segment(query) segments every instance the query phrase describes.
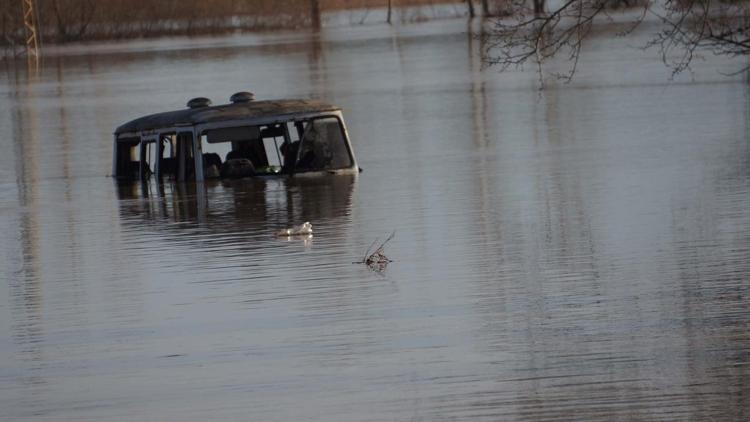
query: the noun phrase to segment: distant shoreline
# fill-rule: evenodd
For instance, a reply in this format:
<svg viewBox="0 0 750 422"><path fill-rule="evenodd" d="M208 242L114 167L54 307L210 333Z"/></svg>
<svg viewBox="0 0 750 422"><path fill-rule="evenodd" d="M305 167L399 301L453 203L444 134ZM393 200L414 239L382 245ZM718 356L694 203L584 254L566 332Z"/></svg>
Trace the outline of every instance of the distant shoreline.
<svg viewBox="0 0 750 422"><path fill-rule="evenodd" d="M177 36L192 36L289 30L330 26L384 23L387 17L388 0L302 0L256 1L251 4L228 0L215 0L210 3L199 0L181 0L178 7L172 2L149 3L144 0L132 0L124 7L120 1L109 4L110 0L97 0L93 2L80 2L76 8L56 8L57 2L41 2L36 13L39 38L43 44L56 45L81 42L141 39ZM469 15L465 1L425 0L392 0L392 23L405 23ZM5 56L16 55L23 52L26 36L21 17L23 12L18 4L0 5L0 11L6 17L0 21L0 47L5 50ZM11 20L12 16L19 16L17 21Z"/></svg>

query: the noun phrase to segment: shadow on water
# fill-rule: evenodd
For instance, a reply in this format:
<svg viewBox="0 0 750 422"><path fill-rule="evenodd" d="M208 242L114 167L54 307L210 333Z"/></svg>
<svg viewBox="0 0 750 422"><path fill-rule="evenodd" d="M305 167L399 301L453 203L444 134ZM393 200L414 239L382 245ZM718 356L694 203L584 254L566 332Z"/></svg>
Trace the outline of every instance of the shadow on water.
<svg viewBox="0 0 750 422"><path fill-rule="evenodd" d="M17 348L18 360L27 370L20 374L20 383L28 389L28 394L17 398L21 405L30 406L38 402L39 398L49 391L44 373L50 364L45 358L45 341L44 313L47 305L42 287L40 255L43 239L41 224L42 211L38 183L41 178L39 164L33 159L41 148L40 119L33 103L36 89L32 73L23 71L18 63L5 63L9 85L15 87L8 93L12 104L10 121L11 129L13 165L10 171L15 177L16 202L23 212L16 216L14 233L4 238L6 242L16 238L19 249L14 251L6 270L11 314L10 329L12 342Z"/></svg>

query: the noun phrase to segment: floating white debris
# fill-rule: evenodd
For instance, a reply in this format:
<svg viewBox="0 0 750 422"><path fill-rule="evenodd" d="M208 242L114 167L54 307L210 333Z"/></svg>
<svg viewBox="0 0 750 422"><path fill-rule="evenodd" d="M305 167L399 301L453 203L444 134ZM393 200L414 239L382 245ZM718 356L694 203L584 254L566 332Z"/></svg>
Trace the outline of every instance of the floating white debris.
<svg viewBox="0 0 750 422"><path fill-rule="evenodd" d="M291 228L284 229L277 232L277 236L282 237L295 236L308 235L312 235L313 230L312 229L312 225L309 221Z"/></svg>

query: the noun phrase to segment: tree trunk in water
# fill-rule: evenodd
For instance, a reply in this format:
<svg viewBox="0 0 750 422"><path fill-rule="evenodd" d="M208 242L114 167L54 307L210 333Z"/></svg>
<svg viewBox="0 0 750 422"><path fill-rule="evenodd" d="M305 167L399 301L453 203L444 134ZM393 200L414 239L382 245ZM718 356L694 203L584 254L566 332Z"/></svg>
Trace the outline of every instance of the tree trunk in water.
<svg viewBox="0 0 750 422"><path fill-rule="evenodd" d="M472 0L466 0L467 2L469 14L470 19L475 17L475 12Z"/></svg>
<svg viewBox="0 0 750 422"><path fill-rule="evenodd" d="M488 0L482 0L482 4L481 2L482 8L482 13L484 17L492 15L490 14Z"/></svg>
<svg viewBox="0 0 750 422"><path fill-rule="evenodd" d="M391 24L392 11L392 0L388 0L387 17L387 23L390 24Z"/></svg>
<svg viewBox="0 0 750 422"><path fill-rule="evenodd" d="M320 4L319 0L311 0L311 24L314 29L321 29L321 21Z"/></svg>
<svg viewBox="0 0 750 422"><path fill-rule="evenodd" d="M68 34L67 25L63 17L61 12L61 8L59 5L58 0L53 0L52 5L57 25L57 35L59 40L67 40Z"/></svg>

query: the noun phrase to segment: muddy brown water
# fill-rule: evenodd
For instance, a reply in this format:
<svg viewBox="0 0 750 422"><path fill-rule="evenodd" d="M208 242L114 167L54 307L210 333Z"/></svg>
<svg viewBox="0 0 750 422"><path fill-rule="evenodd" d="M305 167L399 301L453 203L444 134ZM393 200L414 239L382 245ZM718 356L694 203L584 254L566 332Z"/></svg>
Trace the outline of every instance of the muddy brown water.
<svg viewBox="0 0 750 422"><path fill-rule="evenodd" d="M672 81L658 58L629 47L639 43L602 32L591 40L573 84L550 81L541 95L533 69L502 74L481 67L479 43L460 19L397 27L373 26L328 29L319 35L285 33L76 46L48 54L39 78L6 64L0 86L0 421L187 420L747 420L750 397L750 202L749 85L743 77L722 75L738 63L708 58ZM182 107L190 96L206 95L219 104L239 90L252 90L258 98L317 97L342 105L363 174L357 177L286 180L248 180L204 185L115 185L110 178L112 130L120 123L143 114ZM374 239L396 230L385 251L394 261L381 275L354 264ZM308 220L314 225L314 239L278 240L276 230Z"/></svg>

